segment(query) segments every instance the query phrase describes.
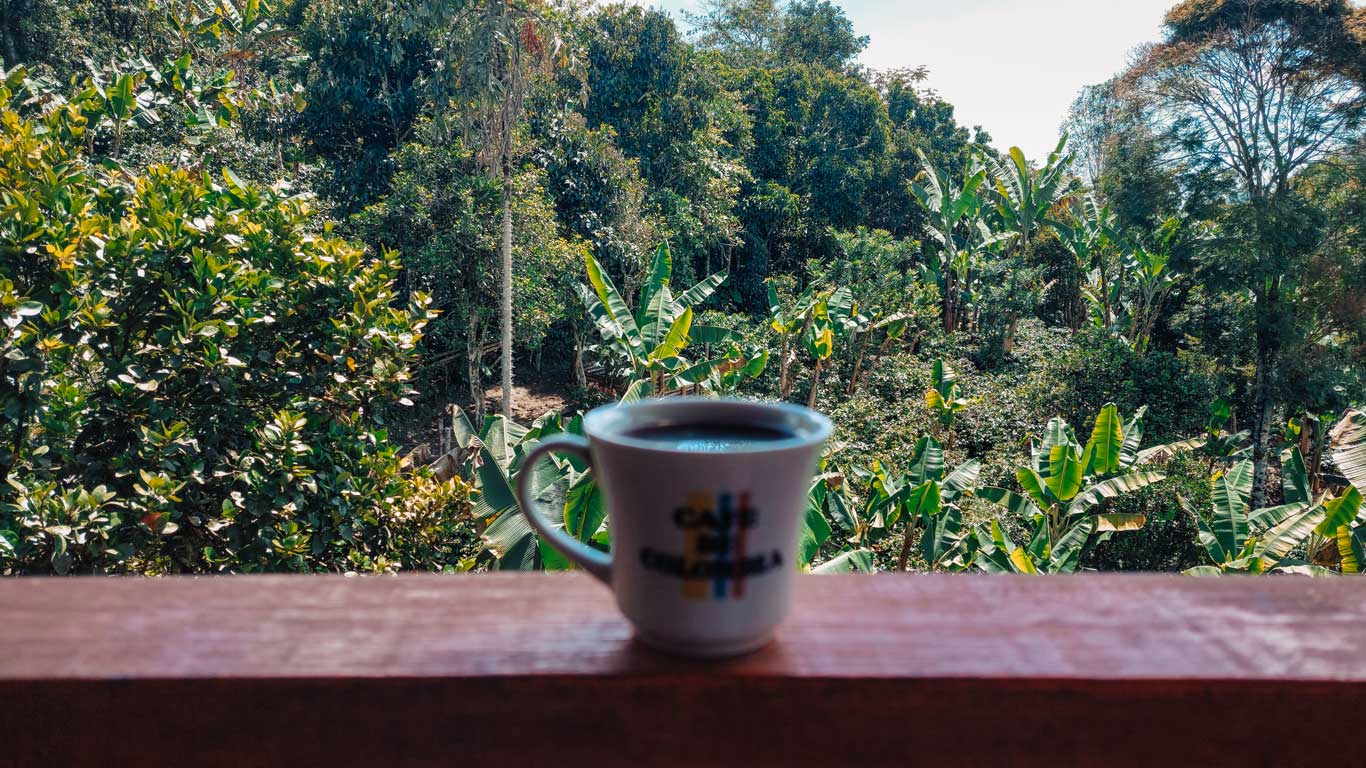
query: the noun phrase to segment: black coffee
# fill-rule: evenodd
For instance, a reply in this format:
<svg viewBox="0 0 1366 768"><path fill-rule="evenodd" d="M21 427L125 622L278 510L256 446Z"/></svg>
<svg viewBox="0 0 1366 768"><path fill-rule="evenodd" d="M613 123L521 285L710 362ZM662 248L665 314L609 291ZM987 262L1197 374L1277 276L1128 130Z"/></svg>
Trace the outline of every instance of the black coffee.
<svg viewBox="0 0 1366 768"><path fill-rule="evenodd" d="M764 448L776 442L791 439L795 435L782 429L752 425L702 424L652 426L630 431L625 434L630 438L656 444L659 448L690 452L713 453Z"/></svg>

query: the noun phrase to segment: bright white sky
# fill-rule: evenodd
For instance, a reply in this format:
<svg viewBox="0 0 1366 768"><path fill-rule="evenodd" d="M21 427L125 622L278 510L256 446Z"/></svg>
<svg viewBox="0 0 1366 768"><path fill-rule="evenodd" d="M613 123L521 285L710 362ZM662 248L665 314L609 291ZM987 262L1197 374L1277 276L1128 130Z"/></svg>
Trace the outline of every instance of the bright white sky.
<svg viewBox="0 0 1366 768"><path fill-rule="evenodd" d="M980 125L990 133L998 150L1020 145L1030 159L1041 159L1054 147L1069 106L1082 87L1104 81L1123 70L1135 46L1159 39L1162 18L1176 0L895 0L837 0L859 34L871 37L861 62L876 69L925 65L931 70L928 85L956 107L957 120L966 126ZM638 5L659 7L671 12L682 25L679 9L697 10L700 0L633 0Z"/></svg>

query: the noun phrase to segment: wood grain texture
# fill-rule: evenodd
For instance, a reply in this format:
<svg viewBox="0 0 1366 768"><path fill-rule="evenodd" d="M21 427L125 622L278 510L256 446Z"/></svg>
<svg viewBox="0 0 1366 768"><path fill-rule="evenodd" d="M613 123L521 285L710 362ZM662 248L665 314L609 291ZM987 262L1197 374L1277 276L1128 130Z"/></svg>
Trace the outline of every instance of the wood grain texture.
<svg viewBox="0 0 1366 768"><path fill-rule="evenodd" d="M664 657L636 644L605 588L581 575L417 576L392 578L294 577L0 580L0 765L477 765L525 762L614 765L754 764L994 765L1306 765L1323 755L1305 745L1366 709L1366 657L1359 642L1366 623L1366 581L1277 578L1204 580L1167 576L1000 577L972 576L803 577L794 614L771 647L743 659L706 663Z"/></svg>

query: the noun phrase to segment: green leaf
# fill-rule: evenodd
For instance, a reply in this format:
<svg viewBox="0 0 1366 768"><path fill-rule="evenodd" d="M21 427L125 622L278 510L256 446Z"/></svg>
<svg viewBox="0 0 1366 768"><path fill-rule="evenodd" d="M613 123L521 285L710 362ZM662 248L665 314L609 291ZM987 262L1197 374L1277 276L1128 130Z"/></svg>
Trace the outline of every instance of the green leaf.
<svg viewBox="0 0 1366 768"><path fill-rule="evenodd" d="M1073 500L1068 509L1070 515L1085 515L1089 510L1107 499L1116 497L1164 480L1166 476L1159 472L1143 471L1141 472L1132 472L1097 483L1087 488Z"/></svg>
<svg viewBox="0 0 1366 768"><path fill-rule="evenodd" d="M601 527L606 517L607 511L603 494L589 473L579 477L569 489L565 497L563 515L565 530L581 542L589 543Z"/></svg>
<svg viewBox="0 0 1366 768"><path fill-rule="evenodd" d="M499 517L486 529L481 537L486 547L498 560L500 570L536 570L540 565L540 553L537 538L526 519L518 509L511 509Z"/></svg>
<svg viewBox="0 0 1366 768"><path fill-rule="evenodd" d="M664 240L656 250L649 274L641 286L638 307L643 310L650 306L656 294L669 283L672 271L672 262L671 253L668 242Z"/></svg>
<svg viewBox="0 0 1366 768"><path fill-rule="evenodd" d="M1301 503L1309 503L1312 499L1308 474L1302 454L1298 447L1294 447L1291 452L1290 459L1282 464L1282 483L1284 500L1286 504Z"/></svg>
<svg viewBox="0 0 1366 768"><path fill-rule="evenodd" d="M1003 507L1017 515L1030 519L1043 513L1033 502L1008 490L994 487L983 487L974 492L976 496Z"/></svg>
<svg viewBox="0 0 1366 768"><path fill-rule="evenodd" d="M1183 497L1178 496L1178 501L1180 505L1193 519L1197 526L1199 543L1206 549L1207 553L1214 562L1222 565L1228 561L1229 553L1224 550L1218 539L1205 520Z"/></svg>
<svg viewBox="0 0 1366 768"><path fill-rule="evenodd" d="M1041 474L1051 472L1048 461L1051 457L1053 448L1060 445L1069 446L1073 443L1071 429L1061 417L1054 417L1048 422L1043 439L1038 449L1040 455L1043 460L1038 468Z"/></svg>
<svg viewBox="0 0 1366 768"><path fill-rule="evenodd" d="M1352 524L1357 518L1361 511L1363 495L1354 487L1349 487L1341 495L1336 498L1326 501L1323 505L1326 515L1315 531L1318 535L1328 537L1334 536L1340 527Z"/></svg>
<svg viewBox="0 0 1366 768"><path fill-rule="evenodd" d="M936 480L942 479L945 467L943 450L939 443L931 437L926 436L919 439L915 446L912 460L903 481L910 485L918 485L930 480Z"/></svg>
<svg viewBox="0 0 1366 768"><path fill-rule="evenodd" d="M632 314L610 278L592 255L588 254L585 258L588 277L599 301L610 319L620 328L622 333L631 346L639 346L642 342L641 334Z"/></svg>
<svg viewBox="0 0 1366 768"><path fill-rule="evenodd" d="M734 331L720 327L694 324L689 331L689 340L691 344L701 345L706 344L724 344L741 341L743 337Z"/></svg>
<svg viewBox="0 0 1366 768"><path fill-rule="evenodd" d="M1310 504L1306 501L1287 504L1258 510L1252 513L1249 519L1250 527L1255 529L1262 530L1276 526L1285 520L1308 509Z"/></svg>
<svg viewBox="0 0 1366 768"><path fill-rule="evenodd" d="M921 551L927 563L932 567L936 567L948 556L957 550L961 531L962 512L957 506L949 505L942 508L941 513L924 519L925 529L921 539Z"/></svg>
<svg viewBox="0 0 1366 768"><path fill-rule="evenodd" d="M637 319L637 323L640 328L644 344L650 349L657 347L667 331L681 313L677 309L667 285L661 287L652 297L651 303L637 308L640 315Z"/></svg>
<svg viewBox="0 0 1366 768"><path fill-rule="evenodd" d="M813 568L811 572L817 574L860 573L873 573L875 569L874 560L872 551L865 549L859 549L845 552L826 562Z"/></svg>
<svg viewBox="0 0 1366 768"><path fill-rule="evenodd" d="M817 481L808 497L808 504L799 536L798 551L798 564L804 566L809 565L817 553L821 545L828 539L832 532L831 526L825 518L823 512L826 490L824 481Z"/></svg>
<svg viewBox="0 0 1366 768"><path fill-rule="evenodd" d="M475 484L479 493L471 511L476 518L486 520L517 506L516 497L502 468L494 459L486 447L479 450L481 461L474 473Z"/></svg>
<svg viewBox="0 0 1366 768"><path fill-rule="evenodd" d="M651 361L658 361L678 356L688 344L688 334L694 312L689 308L675 320L661 343L650 355Z"/></svg>
<svg viewBox="0 0 1366 768"><path fill-rule="evenodd" d="M952 391L956 383L956 373L941 359L935 359L932 364L931 383L932 388L940 394L943 399L949 399L952 395Z"/></svg>
<svg viewBox="0 0 1366 768"><path fill-rule="evenodd" d="M955 500L961 495L969 491L977 482L981 468L980 461L973 459L964 463L951 472L942 482L942 497L947 503Z"/></svg>
<svg viewBox="0 0 1366 768"><path fill-rule="evenodd" d="M1108 402L1101 410L1095 421L1092 433L1085 452L1091 455L1090 473L1100 475L1110 474L1120 469L1121 451L1124 441L1123 429L1116 405Z"/></svg>
<svg viewBox="0 0 1366 768"><path fill-rule="evenodd" d="M516 450L525 438L528 431L526 427L519 425L501 415L491 415L486 417L480 437L481 442L486 446L491 457L502 467L506 468L510 466L516 454Z"/></svg>
<svg viewBox="0 0 1366 768"><path fill-rule="evenodd" d="M937 482L931 480L915 487L908 492L906 498L906 506L908 514L915 517L925 518L940 514L941 507L940 487Z"/></svg>
<svg viewBox="0 0 1366 768"><path fill-rule="evenodd" d="M1081 488L1084 467L1071 445L1054 445L1050 452L1049 459L1050 472L1045 481L1046 487L1061 501L1065 502L1075 497Z"/></svg>
<svg viewBox="0 0 1366 768"><path fill-rule="evenodd" d="M1315 527L1324 519L1325 512L1322 506L1314 506L1298 515L1285 520L1271 529L1261 538L1256 554L1273 563L1285 557L1292 551L1303 544L1314 531Z"/></svg>
<svg viewBox="0 0 1366 768"><path fill-rule="evenodd" d="M727 278L727 273L721 272L712 275L690 288L678 297L678 302L685 307L697 307L703 304Z"/></svg>
<svg viewBox="0 0 1366 768"><path fill-rule="evenodd" d="M1017 468L1016 476L1017 480L1028 496L1042 509L1046 509L1053 504L1048 491L1045 486L1043 478L1034 470L1028 467Z"/></svg>
<svg viewBox="0 0 1366 768"><path fill-rule="evenodd" d="M649 381L641 379L634 382L629 386L619 401L619 404L627 404L640 401L652 395L652 387Z"/></svg>
<svg viewBox="0 0 1366 768"><path fill-rule="evenodd" d="M1212 496L1214 509L1213 530L1223 550L1230 553L1241 551L1248 534L1249 525L1247 508L1252 484L1252 463L1244 460L1213 480Z"/></svg>

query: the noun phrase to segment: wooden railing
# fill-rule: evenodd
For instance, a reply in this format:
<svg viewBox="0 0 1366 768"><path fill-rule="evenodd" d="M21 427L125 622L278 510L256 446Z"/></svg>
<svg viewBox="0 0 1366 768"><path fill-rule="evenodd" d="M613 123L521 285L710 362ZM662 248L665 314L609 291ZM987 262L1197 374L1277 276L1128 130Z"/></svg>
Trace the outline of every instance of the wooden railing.
<svg viewBox="0 0 1366 768"><path fill-rule="evenodd" d="M1366 760L1358 727L1366 707L1366 581L1283 578L1195 579L1171 576L991 577L934 576L804 577L794 615L771 647L739 660L706 664L661 656L636 644L605 588L581 575L417 576L389 578L261 577L0 580L0 766L330 766L795 765L1362 765Z"/></svg>

